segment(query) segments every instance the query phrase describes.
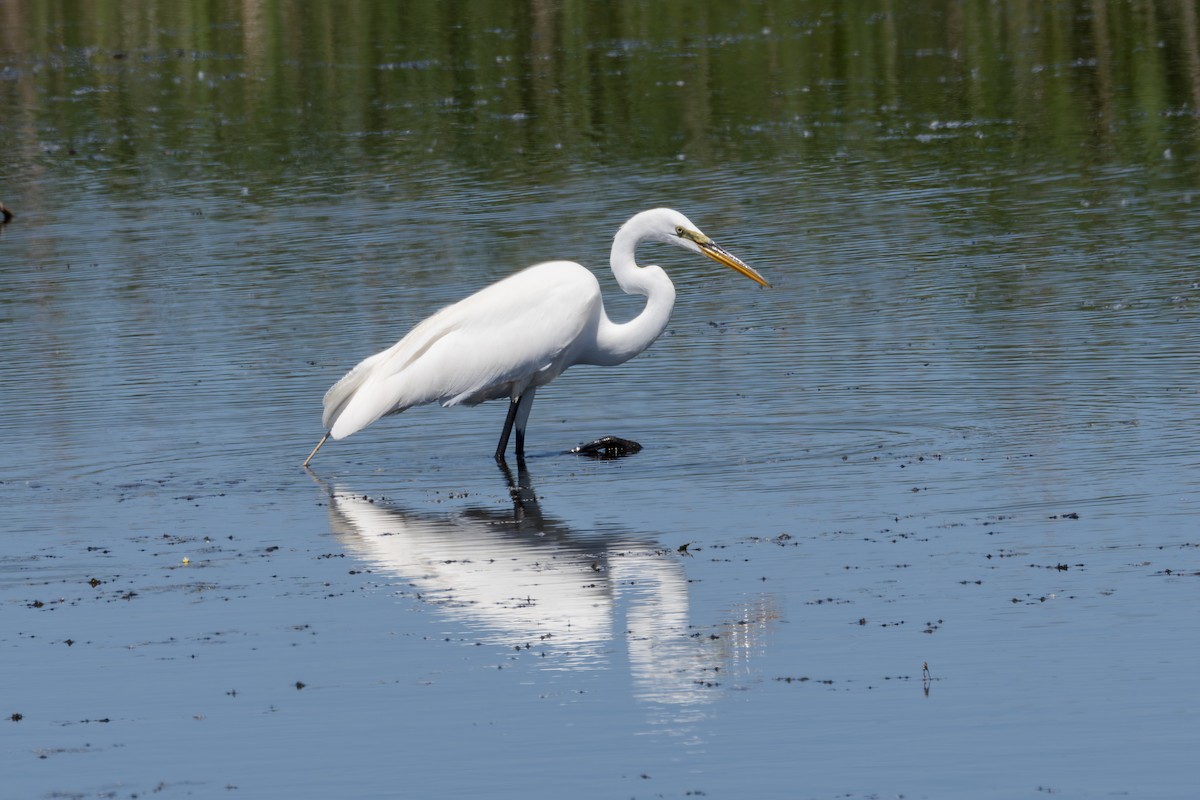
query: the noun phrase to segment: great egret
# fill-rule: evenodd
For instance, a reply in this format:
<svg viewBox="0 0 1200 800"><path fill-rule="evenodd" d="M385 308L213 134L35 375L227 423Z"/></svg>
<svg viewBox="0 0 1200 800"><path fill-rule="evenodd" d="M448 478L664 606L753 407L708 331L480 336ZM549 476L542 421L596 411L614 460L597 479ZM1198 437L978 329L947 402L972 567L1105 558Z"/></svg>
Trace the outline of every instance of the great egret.
<svg viewBox="0 0 1200 800"><path fill-rule="evenodd" d="M636 246L645 241L666 242L709 257L766 287L771 285L756 271L713 242L680 212L661 207L636 214L617 231L611 250L611 268L622 291L647 297L645 309L627 323L613 323L606 314L597 278L579 263L556 261L535 265L493 284L425 319L391 348L364 359L328 390L323 399L326 433L304 463L306 467L328 438L344 439L386 415L399 413L413 406L437 402L446 407L508 397L511 402L494 457L502 462L514 424L517 456L523 457L526 425L536 390L574 364L617 365L637 355L657 339L668 323L676 295L672 282L658 265L641 267L635 262Z"/></svg>

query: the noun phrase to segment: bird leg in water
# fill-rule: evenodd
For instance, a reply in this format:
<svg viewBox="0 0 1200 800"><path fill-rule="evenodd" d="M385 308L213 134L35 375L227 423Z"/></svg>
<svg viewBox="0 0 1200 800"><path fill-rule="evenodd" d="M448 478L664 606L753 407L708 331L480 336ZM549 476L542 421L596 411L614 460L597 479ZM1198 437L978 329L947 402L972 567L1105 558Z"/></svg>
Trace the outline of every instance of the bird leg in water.
<svg viewBox="0 0 1200 800"><path fill-rule="evenodd" d="M321 439L313 450L305 460L302 465L303 467L307 468L310 462L329 437L330 433L328 431Z"/></svg>
<svg viewBox="0 0 1200 800"><path fill-rule="evenodd" d="M509 408L495 456L496 460L503 462L510 434L515 426L516 431L515 452L516 457L521 461L524 457L524 446L527 423L535 392L537 387L529 387L520 396L511 399Z"/></svg>
<svg viewBox="0 0 1200 800"><path fill-rule="evenodd" d="M613 436L605 436L567 451L572 454L581 455L601 460L611 460L635 454L641 450L642 446L635 441Z"/></svg>
<svg viewBox="0 0 1200 800"><path fill-rule="evenodd" d="M516 416L520 398L511 398L508 410L498 445L495 454L495 459L500 462L504 462L505 458L505 453ZM518 433L518 453L522 451L523 437Z"/></svg>

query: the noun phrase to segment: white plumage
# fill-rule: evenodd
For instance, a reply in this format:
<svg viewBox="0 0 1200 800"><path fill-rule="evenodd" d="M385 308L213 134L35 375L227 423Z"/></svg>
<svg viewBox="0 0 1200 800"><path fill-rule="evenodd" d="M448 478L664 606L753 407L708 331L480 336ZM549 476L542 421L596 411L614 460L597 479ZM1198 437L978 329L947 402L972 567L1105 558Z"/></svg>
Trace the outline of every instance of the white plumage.
<svg viewBox="0 0 1200 800"><path fill-rule="evenodd" d="M675 288L661 267L636 265L635 250L642 241L664 241L706 255L765 286L770 285L757 272L714 243L679 212L659 208L637 214L618 230L612 246L611 268L623 291L648 297L644 311L626 323L615 323L608 319L596 277L579 263L556 261L535 265L493 284L425 319L391 348L364 359L325 394L323 422L328 432L304 463L308 464L326 438L343 439L384 416L427 403L472 405L507 396L512 402L495 457L502 460L514 421L517 429L517 456L523 456L524 431L535 390L575 364L616 365L646 349L666 328L675 299Z"/></svg>

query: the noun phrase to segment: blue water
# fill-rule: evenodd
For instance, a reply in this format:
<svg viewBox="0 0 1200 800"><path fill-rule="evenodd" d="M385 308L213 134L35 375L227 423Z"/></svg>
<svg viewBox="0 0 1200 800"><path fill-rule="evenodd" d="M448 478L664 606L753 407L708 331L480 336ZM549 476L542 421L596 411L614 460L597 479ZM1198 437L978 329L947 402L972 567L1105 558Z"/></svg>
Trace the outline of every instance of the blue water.
<svg viewBox="0 0 1200 800"><path fill-rule="evenodd" d="M1001 227L973 214L968 175L930 181L898 170L870 188L866 166L810 170L767 165L713 176L683 192L676 176L567 176L553 193L505 196L503 186L452 175L415 200L366 175L353 196L334 194L318 179L293 198L200 183L119 204L85 186L57 186L2 233L5 273L0 482L5 519L0 569L0 767L11 796L576 797L1188 797L1198 737L1196 599L1200 570L1196 361L1200 300L1191 199L1171 194L1081 211L1073 184L1045 177L1028 197L1018 181L998 201L1017 223ZM643 356L617 369L577 368L540 393L530 422L528 472L505 474L490 459L505 408L415 409L322 450L310 476L298 466L320 434L320 395L343 371L434 309L533 260L565 256L602 268L611 234L630 212L667 199L776 284L766 291L673 250L643 249L674 276L681 296L669 331ZM559 453L606 433L640 440L642 453L609 463ZM613 315L636 313L636 300L612 299Z"/></svg>
<svg viewBox="0 0 1200 800"><path fill-rule="evenodd" d="M1194 15L1188 3L922 4L755 3L737 9L537 4L525 15L496 4L394 4L96 3L92 9L16 0L0 8L0 197L17 215L0 233L0 797L814 798L1192 798L1200 739L1200 528L1200 280ZM330 383L436 309L538 260L570 258L596 268L614 318L638 313L605 270L612 233L636 210L675 206L773 282L767 290L678 249L646 246L639 257L665 266L680 292L672 324L652 349L617 369L575 368L537 394L524 466L491 459L506 407L414 409L324 448L308 473L299 466L321 434L321 397ZM580 459L563 451L604 434L636 439L645 449L615 462Z"/></svg>

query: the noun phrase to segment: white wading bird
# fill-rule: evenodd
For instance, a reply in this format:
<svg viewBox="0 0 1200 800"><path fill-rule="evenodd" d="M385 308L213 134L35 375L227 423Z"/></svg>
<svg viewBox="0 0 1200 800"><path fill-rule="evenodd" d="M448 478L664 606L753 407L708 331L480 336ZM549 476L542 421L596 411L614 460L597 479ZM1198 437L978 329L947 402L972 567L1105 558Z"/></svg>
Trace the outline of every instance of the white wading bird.
<svg viewBox="0 0 1200 800"><path fill-rule="evenodd" d="M436 402L448 407L508 397L511 403L494 457L502 461L515 423L517 457L523 457L526 425L536 390L574 364L617 365L637 355L657 339L668 323L675 299L675 287L662 269L654 265L642 267L635 262L635 250L642 241L664 242L707 256L766 287L771 285L756 271L719 246L678 211L662 208L637 213L618 230L611 249L611 268L623 292L647 297L645 309L627 323L613 323L606 314L597 278L578 262L554 261L535 265L493 284L425 319L392 347L363 360L328 390L324 398L323 424L328 431L304 462L306 467L328 438L343 439L386 415L396 414L414 406Z"/></svg>

